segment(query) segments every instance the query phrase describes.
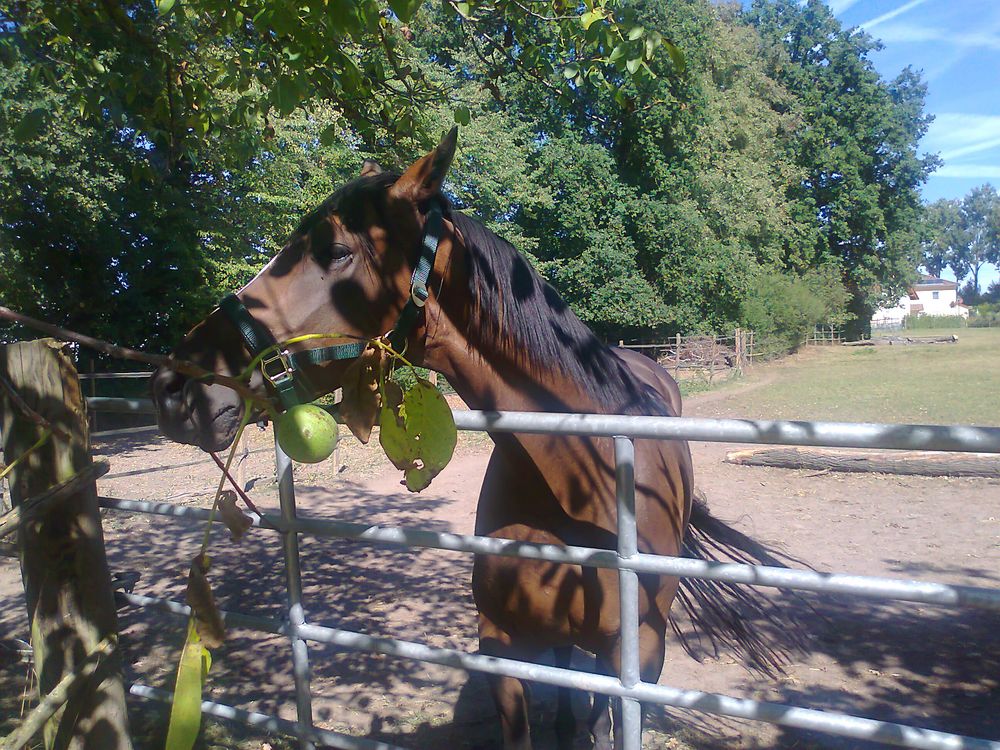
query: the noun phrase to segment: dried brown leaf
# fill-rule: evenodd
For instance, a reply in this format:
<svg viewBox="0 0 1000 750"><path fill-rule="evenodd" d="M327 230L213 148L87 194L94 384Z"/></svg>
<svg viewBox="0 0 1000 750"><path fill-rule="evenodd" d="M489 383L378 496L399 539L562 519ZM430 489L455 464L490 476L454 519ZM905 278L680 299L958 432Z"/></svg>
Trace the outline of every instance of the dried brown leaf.
<svg viewBox="0 0 1000 750"><path fill-rule="evenodd" d="M345 423L358 440L364 444L368 442L380 408L379 382L383 375L384 360L387 356L382 348L369 345L363 352L346 370L342 381L343 397L340 403L340 414Z"/></svg>
<svg viewBox="0 0 1000 750"><path fill-rule="evenodd" d="M252 519L236 505L237 494L232 490L225 490L220 495L218 503L221 518L231 532L232 541L239 543L246 532L252 525Z"/></svg>
<svg viewBox="0 0 1000 750"><path fill-rule="evenodd" d="M190 568L186 593L186 601L192 609L198 634L206 648L217 648L224 642L226 634L221 615L215 602L207 576L210 564L208 556L199 554L193 560Z"/></svg>

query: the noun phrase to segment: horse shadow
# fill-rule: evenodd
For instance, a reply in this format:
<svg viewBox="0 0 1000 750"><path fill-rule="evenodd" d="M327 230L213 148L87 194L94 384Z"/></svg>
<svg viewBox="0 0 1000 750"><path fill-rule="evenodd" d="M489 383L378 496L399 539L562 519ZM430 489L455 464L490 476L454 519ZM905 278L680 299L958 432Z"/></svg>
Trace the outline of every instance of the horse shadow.
<svg viewBox="0 0 1000 750"><path fill-rule="evenodd" d="M756 695L763 690L772 702L836 711L983 738L1000 738L1000 632L990 611L841 598L773 593L782 605L801 609L800 623L811 635L796 664L819 658L837 663L849 681L764 680L747 672L732 694ZM303 537L301 543L305 609L310 622L468 651L476 650L476 617L470 591L471 557L452 553ZM500 750L499 728L485 676L373 654L351 652L322 644L309 644L317 723L325 726L411 748L455 747ZM225 645L214 651L206 698L293 719L294 686L287 638L233 629ZM884 747L880 744L785 728L762 730L756 724L651 705L647 711L646 747L709 750L737 747L832 750ZM224 528L214 530L210 576L221 608L281 619L287 606L279 535L256 529L238 546L228 541ZM111 570L137 570L143 574L136 593L182 600L187 568L201 541L202 526L177 519L142 516L130 529L106 532ZM447 500L431 493L377 495L345 482L332 500L328 491L306 486L296 487L302 512L344 520L448 531L452 524L440 517ZM184 631L183 623L153 610L129 607L119 613L126 678L171 690ZM536 748L554 747L555 689L534 685L531 719ZM948 576L981 572L995 581L997 573L938 563L931 569L900 568L898 574ZM0 604L0 620L15 627L22 622L23 602L5 598ZM778 642L785 636L770 622L752 622ZM578 652L573 666L593 671L593 659ZM586 697L576 696L577 717L585 716ZM577 746L589 746L582 729Z"/></svg>

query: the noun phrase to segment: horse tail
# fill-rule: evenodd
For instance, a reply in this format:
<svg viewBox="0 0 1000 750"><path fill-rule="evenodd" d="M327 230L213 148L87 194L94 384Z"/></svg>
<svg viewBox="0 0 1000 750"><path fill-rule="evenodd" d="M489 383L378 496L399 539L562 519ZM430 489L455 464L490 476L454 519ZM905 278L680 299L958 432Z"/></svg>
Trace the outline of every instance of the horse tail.
<svg viewBox="0 0 1000 750"><path fill-rule="evenodd" d="M734 653L750 669L772 677L784 674L784 668L791 663L791 654L804 650L807 640L803 628L788 606L782 607L755 588L707 579L682 578L677 598L694 627L694 638L682 631L674 617L670 618L671 626L686 652L697 660L705 655L704 640L708 641L713 657L723 649ZM772 547L754 540L709 513L704 497L696 490L690 521L684 539L683 556L704 560L719 559L730 562L786 567L787 562L802 563Z"/></svg>

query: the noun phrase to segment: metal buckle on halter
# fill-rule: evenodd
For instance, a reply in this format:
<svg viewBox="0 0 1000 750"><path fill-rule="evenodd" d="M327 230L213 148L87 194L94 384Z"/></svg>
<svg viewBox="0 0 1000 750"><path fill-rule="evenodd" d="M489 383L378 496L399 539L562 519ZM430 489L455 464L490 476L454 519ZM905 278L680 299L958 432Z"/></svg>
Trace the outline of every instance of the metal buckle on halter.
<svg viewBox="0 0 1000 750"><path fill-rule="evenodd" d="M414 282L411 287L411 300L416 307L421 308L424 306L428 297L428 291L425 285L418 282Z"/></svg>
<svg viewBox="0 0 1000 750"><path fill-rule="evenodd" d="M282 384L293 377L293 370L288 355L288 351L280 351L273 355L262 359L260 365L262 373L267 380L273 385L277 386ZM278 362L280 369L268 367Z"/></svg>

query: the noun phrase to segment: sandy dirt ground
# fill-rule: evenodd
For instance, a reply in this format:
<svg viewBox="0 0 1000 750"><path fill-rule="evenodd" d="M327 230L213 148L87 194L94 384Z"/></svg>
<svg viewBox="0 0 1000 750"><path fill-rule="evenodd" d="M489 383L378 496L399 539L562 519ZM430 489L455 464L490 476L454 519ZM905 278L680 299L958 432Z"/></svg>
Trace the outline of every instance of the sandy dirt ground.
<svg viewBox="0 0 1000 750"><path fill-rule="evenodd" d="M1000 740L1000 634L995 613L775 593L785 607L794 607L810 634L806 650L795 654L785 676L775 679L756 677L727 654L695 660L671 642L661 680L662 684L851 713ZM693 444L698 482L717 516L821 570L992 586L1000 586L1000 481L834 474L739 467L723 463L725 452L741 446ZM472 559L462 555L305 538L301 544L307 619L332 626L471 651L476 650L476 618L469 587ZM316 720L322 726L416 748L499 748L498 727L484 678L430 665L319 646L310 647ZM368 523L472 533L477 495L491 445L486 436L465 434L450 466L421 494L409 494L375 446L363 447L346 438L330 462L296 469L298 503L302 514ZM99 483L100 494L207 507L218 473L197 450L148 437L97 442L94 456L111 460L112 472ZM181 599L188 562L197 551L202 529L188 522L106 511L104 525L112 570L140 572L136 593ZM237 631L215 655L208 690L211 699L294 718L294 695L287 642ZM285 592L279 538L270 531L253 530L240 546L232 543L224 530L214 532L215 590L223 608L279 618ZM685 712L652 708L644 743L651 748L856 748L876 745ZM127 677L170 689L184 625L161 614L127 607L120 612ZM253 430L241 473L258 505L277 505L270 432ZM26 637L26 617L16 561L0 558L0 637ZM553 747L554 692L539 685L534 694L532 719L536 748ZM712 393L688 399L685 415L730 416L729 400ZM19 690L24 669L0 671L0 691ZM588 655L579 653L575 665L592 669Z"/></svg>

